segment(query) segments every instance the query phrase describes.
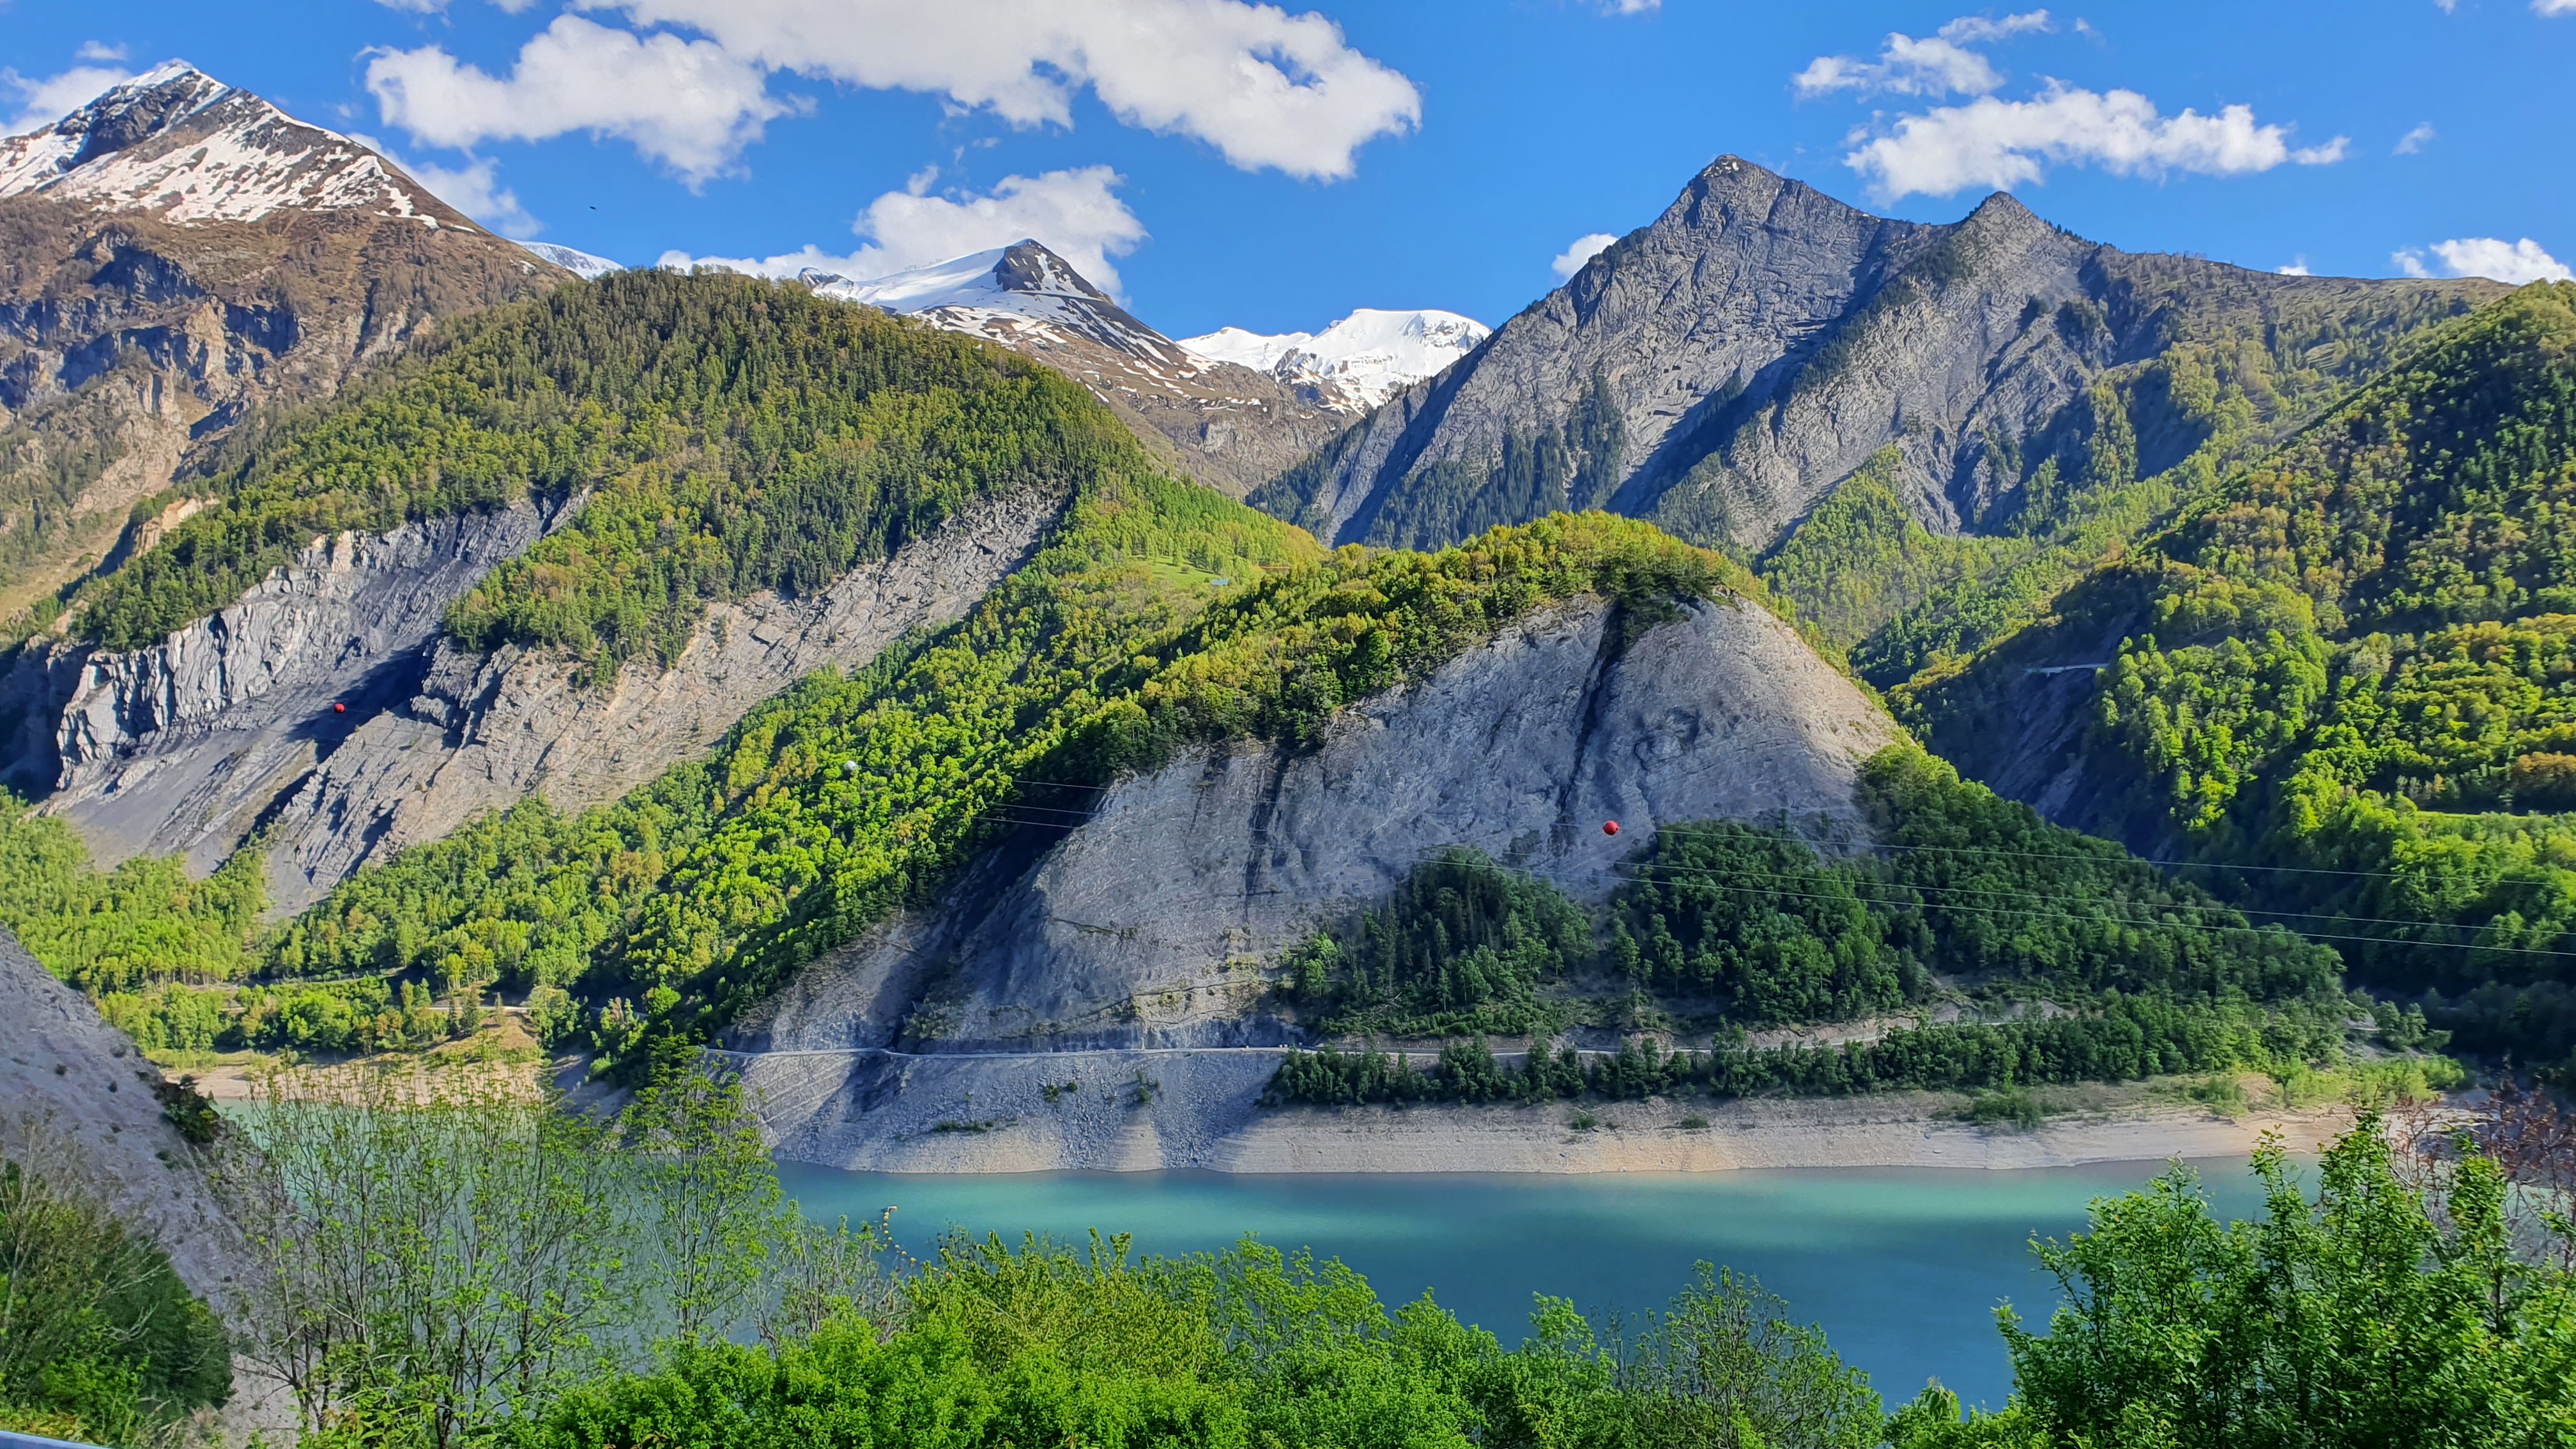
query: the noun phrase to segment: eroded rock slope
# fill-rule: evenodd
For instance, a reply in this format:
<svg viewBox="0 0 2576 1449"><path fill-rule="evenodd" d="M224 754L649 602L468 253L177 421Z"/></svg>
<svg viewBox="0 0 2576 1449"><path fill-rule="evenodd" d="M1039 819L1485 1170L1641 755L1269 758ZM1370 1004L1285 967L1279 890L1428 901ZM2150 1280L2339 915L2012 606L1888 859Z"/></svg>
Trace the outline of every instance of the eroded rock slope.
<svg viewBox="0 0 2576 1449"><path fill-rule="evenodd" d="M148 649L120 654L67 645L28 651L0 685L0 729L12 743L7 781L74 825L102 864L140 853L181 853L202 874L262 831L275 905L293 911L401 845L436 838L475 813L537 795L570 809L613 797L709 746L750 708L818 667L863 665L909 629L952 622L1030 553L1060 502L1024 492L969 506L939 532L852 572L818 595L791 600L767 593L713 607L672 666L633 660L610 686L587 683L578 664L550 651L506 647L488 655L455 647L440 632L446 606L569 513L568 504L526 504L414 524L382 536L347 534L319 541L236 604Z"/></svg>
<svg viewBox="0 0 2576 1449"><path fill-rule="evenodd" d="M869 942L817 962L732 1034L785 1156L852 1167L1208 1165L1244 1123L1294 1029L1263 1005L1279 954L1318 926L1375 902L1429 853L1467 845L1545 876L1581 900L1607 895L1611 869L1662 822L1771 817L1849 828L1857 763L1896 737L1887 717L1773 616L1746 602L1703 603L1632 640L1607 604L1572 604L1514 627L1402 691L1342 713L1315 749L1250 746L1194 754L1104 791L1090 819L1067 834L994 852L931 909L904 917Z"/></svg>
<svg viewBox="0 0 2576 1449"><path fill-rule="evenodd" d="M632 660L609 685L586 681L580 664L556 652L507 646L486 656L440 640L414 695L366 720L278 809L269 835L271 895L286 909L301 908L369 861L381 861L405 845L439 838L477 813L541 794L558 808L577 809L615 797L710 747L752 707L818 668L862 666L910 629L953 622L1029 555L1059 503L1030 492L972 505L940 532L848 573L820 595L790 600L765 591L742 602L715 604L672 666Z"/></svg>

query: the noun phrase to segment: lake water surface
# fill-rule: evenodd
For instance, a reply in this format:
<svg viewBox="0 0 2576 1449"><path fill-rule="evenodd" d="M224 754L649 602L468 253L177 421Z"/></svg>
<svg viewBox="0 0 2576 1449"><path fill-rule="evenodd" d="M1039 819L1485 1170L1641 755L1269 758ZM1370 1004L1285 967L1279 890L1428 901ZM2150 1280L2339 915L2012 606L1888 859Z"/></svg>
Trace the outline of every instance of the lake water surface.
<svg viewBox="0 0 2576 1449"><path fill-rule="evenodd" d="M2134 1189L2161 1169L2153 1162L2035 1170L1809 1170L1691 1174L1513 1175L1241 1175L1195 1172L924 1176L844 1172L783 1162L781 1180L810 1219L870 1219L892 1204L899 1238L915 1253L951 1225L1016 1241L1026 1231L1079 1243L1089 1229L1133 1233L1137 1252L1172 1254L1221 1248L1248 1231L1285 1250L1305 1246L1359 1270L1391 1306L1431 1289L1439 1303L1517 1343L1536 1292L1569 1298L1587 1311L1658 1308L1703 1260L1752 1272L1802 1320L1820 1323L1843 1360L1865 1369L1892 1407L1935 1376L1970 1402L2002 1403L2010 1388L2009 1367L1992 1319L1993 1305L2009 1299L2027 1319L2044 1320L2057 1289L2028 1252L2032 1234L2060 1237L2083 1226L2089 1201ZM2221 1217L2251 1217L2261 1203L2241 1158L2196 1162Z"/></svg>

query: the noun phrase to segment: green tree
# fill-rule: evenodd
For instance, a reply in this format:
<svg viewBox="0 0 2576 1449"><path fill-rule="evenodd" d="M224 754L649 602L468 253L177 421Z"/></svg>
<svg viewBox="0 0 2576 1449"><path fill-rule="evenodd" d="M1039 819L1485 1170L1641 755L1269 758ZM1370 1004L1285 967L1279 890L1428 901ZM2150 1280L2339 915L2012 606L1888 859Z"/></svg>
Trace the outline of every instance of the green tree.
<svg viewBox="0 0 2576 1449"><path fill-rule="evenodd" d="M2407 1444L2477 1446L2552 1443L2576 1427L2576 1294L2565 1275L2516 1261L2505 1226L2506 1180L2491 1160L2471 1154L2438 1206L2398 1175L2377 1120L2368 1117L2325 1151L2315 1198L2303 1196L2277 1143L2255 1157L2267 1204L2261 1221L2219 1226L2191 1172L2178 1166L2142 1193L2096 1204L2090 1231L2037 1249L2066 1296L2043 1335L2030 1332L2008 1308L2000 1313L2022 1411L2035 1426L2068 1443L2184 1449Z"/></svg>
<svg viewBox="0 0 2576 1449"><path fill-rule="evenodd" d="M0 1157L0 1427L117 1446L155 1442L192 1410L221 1405L231 1396L232 1368L227 1337L214 1313L179 1280L166 1254L145 1234L116 1217L101 1186L84 1171L79 1145L39 1122L5 1123L5 1157Z"/></svg>
<svg viewBox="0 0 2576 1449"><path fill-rule="evenodd" d="M619 1132L641 1168L640 1186L649 1205L644 1231L654 1247L650 1268L660 1277L671 1330L683 1342L700 1342L729 1333L760 1305L763 1276L779 1234L786 1228L777 1176L738 1077L676 1041L658 1046L651 1074L620 1118Z"/></svg>

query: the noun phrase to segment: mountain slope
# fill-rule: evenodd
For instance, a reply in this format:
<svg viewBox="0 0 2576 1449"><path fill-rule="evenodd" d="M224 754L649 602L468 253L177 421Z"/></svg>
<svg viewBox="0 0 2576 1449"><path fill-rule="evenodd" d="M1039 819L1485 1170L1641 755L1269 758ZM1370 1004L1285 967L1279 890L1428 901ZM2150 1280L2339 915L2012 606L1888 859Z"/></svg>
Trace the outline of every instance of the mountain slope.
<svg viewBox="0 0 2576 1449"><path fill-rule="evenodd" d="M85 588L77 640L32 645L0 684L10 783L78 827L99 859L182 850L204 872L264 829L277 900L298 905L374 856L536 791L575 807L616 795L718 739L744 711L815 668L862 666L905 631L953 621L1021 560L1081 482L1149 465L1079 389L1039 365L969 339L740 276L625 272L461 321L305 412L263 415L208 482L216 501Z"/></svg>
<svg viewBox="0 0 2576 1449"><path fill-rule="evenodd" d="M1335 541L1432 544L1560 506L1608 506L1702 539L1761 549L1884 447L1901 455L1888 482L1918 521L1937 532L1987 531L2063 506L2057 492L2155 474L2191 453L2220 419L2188 405L2209 382L2266 425L2288 421L2334 386L2366 376L2404 335L2499 291L2490 283L2357 282L2272 276L2183 258L2127 255L2054 229L2002 194L1951 226L1878 219L1732 156L1718 158L1659 219L1596 256L1564 286L1506 323L1458 368L1403 392L1326 450L1256 495L1270 512L1307 520ZM2210 350L2187 378L2107 391L2186 343ZM2095 437L2131 436L2126 454L2083 478Z"/></svg>
<svg viewBox="0 0 2576 1449"><path fill-rule="evenodd" d="M872 306L994 342L1036 359L1077 381L1109 406L1163 464L1237 498L1330 439L1356 411L1333 398L1309 397L1266 373L1198 356L1137 319L1044 246L1026 241L878 278L857 281L809 269L799 280L822 296Z"/></svg>
<svg viewBox="0 0 2576 1449"><path fill-rule="evenodd" d="M1465 316L1438 310L1394 311L1361 308L1318 333L1258 334L1232 327L1181 341L1180 345L1197 355L1271 374L1308 397L1340 411L1363 414L1413 382L1438 374L1489 337L1491 330Z"/></svg>
<svg viewBox="0 0 2576 1449"><path fill-rule="evenodd" d="M0 140L0 620L33 605L11 628L21 635L53 618L52 592L114 550L140 547L185 495L162 496L189 468L190 450L220 436L261 401L326 396L358 365L392 351L438 318L533 294L568 278L566 271L476 227L375 153L176 62L108 91L46 130Z"/></svg>
<svg viewBox="0 0 2576 1449"><path fill-rule="evenodd" d="M2052 616L1965 663L1898 690L1899 706L1959 766L2065 822L2219 864L2264 866L2242 888L2354 942L2348 953L2365 980L2400 993L2435 992L2431 1010L2475 1047L2554 1061L2576 1045L2576 981L2560 955L2576 947L2576 916L2564 907L2576 882L2576 788L2576 547L2563 521L2576 493L2576 286L2537 283L2433 335L2399 367L2192 506L2171 530L2065 593Z"/></svg>

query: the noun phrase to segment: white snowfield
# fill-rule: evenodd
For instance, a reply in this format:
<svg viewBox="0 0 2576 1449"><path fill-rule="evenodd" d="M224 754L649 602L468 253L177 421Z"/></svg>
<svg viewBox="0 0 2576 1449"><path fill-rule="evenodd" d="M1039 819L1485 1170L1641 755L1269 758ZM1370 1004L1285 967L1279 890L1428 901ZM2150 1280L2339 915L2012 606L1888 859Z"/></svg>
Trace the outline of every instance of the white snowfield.
<svg viewBox="0 0 2576 1449"><path fill-rule="evenodd" d="M571 272L585 280L591 280L626 269L621 263L573 248L557 244L532 241L519 241L518 245L533 254Z"/></svg>
<svg viewBox="0 0 2576 1449"><path fill-rule="evenodd" d="M1468 317L1447 311L1359 309L1319 333L1259 334L1233 327L1179 341L1181 346L1200 356L1273 374L1286 382L1334 392L1361 408L1374 407L1413 382L1439 373L1479 345L1492 330Z"/></svg>
<svg viewBox="0 0 2576 1449"><path fill-rule="evenodd" d="M1127 357L1155 378L1186 377L1203 364L1130 314L1040 243L1026 239L1006 247L994 248L876 278L854 279L808 267L797 279L818 295L920 318L942 329L982 336L1007 345L1033 344L1042 348L1078 340L1106 347Z"/></svg>
<svg viewBox="0 0 2576 1449"><path fill-rule="evenodd" d="M252 93L226 85L175 59L102 93L45 129L0 139L0 198L31 194L92 203L97 211L144 211L181 225L255 222L281 210L361 210L418 220L427 227L464 227L463 220L377 154L343 135L298 121Z"/></svg>

